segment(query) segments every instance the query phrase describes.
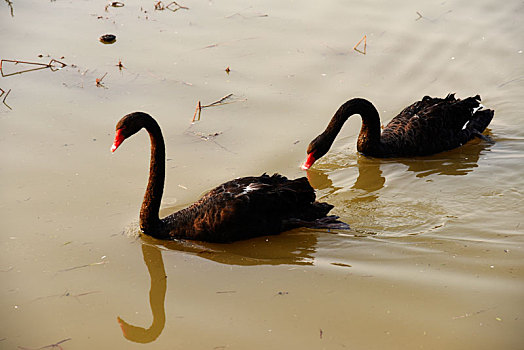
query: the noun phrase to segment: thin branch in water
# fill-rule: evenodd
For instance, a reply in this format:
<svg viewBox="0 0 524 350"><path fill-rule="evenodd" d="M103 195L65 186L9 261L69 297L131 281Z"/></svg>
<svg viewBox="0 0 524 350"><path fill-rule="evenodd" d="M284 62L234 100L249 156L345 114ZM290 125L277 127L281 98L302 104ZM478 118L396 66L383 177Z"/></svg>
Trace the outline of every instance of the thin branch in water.
<svg viewBox="0 0 524 350"><path fill-rule="evenodd" d="M214 102L210 104L201 106L201 108L205 108L218 105L221 104L226 104L222 102L224 101L234 95L231 93Z"/></svg>
<svg viewBox="0 0 524 350"><path fill-rule="evenodd" d="M201 110L205 108L218 106L237 102L244 101L247 99L236 100L234 101L224 102L229 99L234 95L231 93L227 95L216 101L206 105L202 105L200 100L199 102L198 100L197 106L192 120L192 123L200 120L201 112ZM198 113L198 118L197 116Z"/></svg>
<svg viewBox="0 0 524 350"><path fill-rule="evenodd" d="M13 109L5 102L7 97L11 91L11 89L9 89L5 95L2 101L5 106L7 107L11 110ZM0 88L1 91L0 98L3 94L4 96L5 91L4 90Z"/></svg>
<svg viewBox="0 0 524 350"><path fill-rule="evenodd" d="M162 1L159 1L155 3L155 10L160 10L158 11L166 10L166 9L171 11L174 12L178 11L180 9L184 9L188 10L189 8L185 6L179 4L175 1L168 3L170 4L165 5Z"/></svg>
<svg viewBox="0 0 524 350"><path fill-rule="evenodd" d="M33 62L16 60L2 59L0 62L0 72L2 77L6 77L18 74L49 68L53 72L63 68L68 65L58 60L52 59L47 64L38 62ZM21 64L38 66L37 68L33 68L27 69L12 73L4 74L3 70L4 66L4 63L13 63L16 65Z"/></svg>
<svg viewBox="0 0 524 350"><path fill-rule="evenodd" d="M77 294L73 294L70 292L66 290L65 292L61 294L57 294L39 297L35 299L31 300L31 302L35 302L44 299L54 298L69 297L73 297L79 302L80 302L79 297L97 293L100 293L100 291L91 291Z"/></svg>
<svg viewBox="0 0 524 350"><path fill-rule="evenodd" d="M488 311L490 309L483 309L478 311L470 313L466 313L462 315L453 317L452 319L454 320L459 319L466 318L472 316Z"/></svg>
<svg viewBox="0 0 524 350"><path fill-rule="evenodd" d="M19 349L24 350L40 350L50 348L57 348L61 350L63 350L63 348L59 345L67 341L72 340L72 338L66 338L56 343L44 346L37 348L28 348L20 346L18 346Z"/></svg>
<svg viewBox="0 0 524 350"><path fill-rule="evenodd" d="M195 112L192 121L193 124L195 121L196 120L200 121L201 110L202 108L200 100L199 100L196 107ZM198 114L198 118L196 118L197 116L197 112Z"/></svg>
<svg viewBox="0 0 524 350"><path fill-rule="evenodd" d="M243 15L242 13L238 12L237 12L230 15L225 17L225 18L229 19L235 17L240 17L244 19L256 18L269 17L269 15L267 14L259 14L259 13L251 15Z"/></svg>
<svg viewBox="0 0 524 350"><path fill-rule="evenodd" d="M256 37L247 37L249 38L244 38L233 40L232 40L221 42L216 43L205 46L200 49L195 49L198 50L207 49L230 44L237 42L256 39Z"/></svg>
<svg viewBox="0 0 524 350"><path fill-rule="evenodd" d="M99 87L105 87L102 82L103 78L104 79L107 74L107 72L100 78L96 78L96 86Z"/></svg>
<svg viewBox="0 0 524 350"><path fill-rule="evenodd" d="M14 16L14 11L13 4L11 0L5 0L8 5L8 6L10 9L10 13L13 18Z"/></svg>
<svg viewBox="0 0 524 350"><path fill-rule="evenodd" d="M77 269L83 268L91 266L100 265L107 263L107 261L101 261L99 262L93 263L77 266L60 270L57 272L64 272L71 271Z"/></svg>
<svg viewBox="0 0 524 350"><path fill-rule="evenodd" d="M365 34L360 41L353 47L354 50L360 53L366 55L367 39ZM362 42L363 40L364 44L363 50L358 49L358 47Z"/></svg>

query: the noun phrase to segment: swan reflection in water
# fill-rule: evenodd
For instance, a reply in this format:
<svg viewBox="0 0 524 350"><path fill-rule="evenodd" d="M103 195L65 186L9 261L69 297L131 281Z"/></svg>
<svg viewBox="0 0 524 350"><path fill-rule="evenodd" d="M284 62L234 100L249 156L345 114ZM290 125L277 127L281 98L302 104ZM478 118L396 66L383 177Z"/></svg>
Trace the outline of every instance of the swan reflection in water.
<svg viewBox="0 0 524 350"><path fill-rule="evenodd" d="M202 242L182 240L176 241L164 241L155 239L146 235L141 235L143 259L147 267L151 280L149 299L153 318L153 322L149 328L140 327L129 324L120 317L117 318L125 338L136 343L149 343L155 341L160 335L164 328L166 320L165 307L165 299L167 287L167 279L162 256L162 250L186 252L221 264L246 266L263 265L313 265L314 255L318 231L306 229L296 229L277 236L261 237L229 244L215 244Z"/></svg>
<svg viewBox="0 0 524 350"><path fill-rule="evenodd" d="M119 317L117 319L125 338L131 341L139 343L150 343L157 339L163 330L165 325L166 318L164 305L167 286L167 278L160 249L154 246L146 244L142 244L142 248L143 258L148 270L151 280L151 285L149 295L150 304L153 317L153 322L149 328L138 327L129 324Z"/></svg>
<svg viewBox="0 0 524 350"><path fill-rule="evenodd" d="M364 191L366 195L374 193L384 187L386 180L380 168L381 164L387 164L398 163L406 165L408 171L414 172L416 177L421 178L436 174L439 175L462 176L468 174L478 167L478 161L481 155L490 150L493 143L483 140L475 139L462 147L454 150L445 152L430 156L407 158L377 158L369 157L359 154L355 155L358 172L358 176L351 188ZM311 169L307 171L307 176L312 186L317 190L331 188L330 193L335 192L342 187L336 187L330 179L328 173L320 169ZM338 164L326 164L327 170L338 169L345 166Z"/></svg>
<svg viewBox="0 0 524 350"><path fill-rule="evenodd" d="M319 200L327 200L335 206L335 213L351 226L351 236L360 235L378 237L387 237L426 234L445 226L447 222L455 217L453 210L427 196L417 197L402 194L420 186L428 190L434 188L464 181L463 177L471 173L479 166L478 161L491 148L491 144L483 140L475 140L458 149L428 157L385 159L366 157L360 154L350 155L335 155L334 159L328 156L328 162L322 162L314 169L308 171L307 175L311 184L317 191ZM433 187L427 187L419 181L434 182Z"/></svg>
<svg viewBox="0 0 524 350"><path fill-rule="evenodd" d="M167 287L167 279L162 256L162 250L175 250L195 255L221 264L246 266L265 265L313 265L318 238L318 231L307 229L296 229L277 236L260 237L228 244L216 244L184 240L166 241L157 240L141 234L143 258L151 279L149 298L153 318L153 322L149 328L134 326L128 323L121 318L117 318L125 338L136 343L149 343L155 341L164 329L166 318L164 305ZM386 181L380 168L383 163L399 162L408 166L408 171L416 172L416 177L425 177L433 174L446 175L466 175L478 166L477 162L483 152L492 146L484 141L474 141L459 149L429 157L408 159L388 159L368 158L357 154L358 175L351 189L363 192L351 201L370 202L376 200ZM341 188L335 186L326 172L314 169L307 172L310 183L316 190L327 190L330 195Z"/></svg>

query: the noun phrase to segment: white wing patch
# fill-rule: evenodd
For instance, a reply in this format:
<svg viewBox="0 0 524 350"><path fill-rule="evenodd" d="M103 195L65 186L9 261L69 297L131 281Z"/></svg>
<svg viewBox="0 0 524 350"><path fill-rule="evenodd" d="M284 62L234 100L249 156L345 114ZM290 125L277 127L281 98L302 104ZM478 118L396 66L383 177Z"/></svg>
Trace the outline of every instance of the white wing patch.
<svg viewBox="0 0 524 350"><path fill-rule="evenodd" d="M472 115L474 114L479 110L485 107L481 104L479 104L479 106L475 108L473 108Z"/></svg>
<svg viewBox="0 0 524 350"><path fill-rule="evenodd" d="M260 187L259 185L257 188L256 184L252 183L250 184L244 188L242 193L240 194L246 194L255 190L259 189Z"/></svg>

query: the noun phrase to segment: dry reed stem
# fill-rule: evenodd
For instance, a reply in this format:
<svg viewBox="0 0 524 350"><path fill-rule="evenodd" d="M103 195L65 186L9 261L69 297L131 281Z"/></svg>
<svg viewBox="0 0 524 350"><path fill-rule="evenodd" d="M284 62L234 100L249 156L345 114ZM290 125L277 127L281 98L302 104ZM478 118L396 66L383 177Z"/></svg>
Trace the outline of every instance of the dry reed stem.
<svg viewBox="0 0 524 350"><path fill-rule="evenodd" d="M19 349L24 350L39 350L49 348L55 348L55 347L61 350L63 350L63 348L59 345L67 341L71 340L71 338L66 338L56 343L40 347L41 348L28 348L20 346L18 346Z"/></svg>
<svg viewBox="0 0 524 350"><path fill-rule="evenodd" d="M11 110L13 109L5 102L7 97L11 91L11 89L9 89L4 97L2 101L4 105L10 109ZM0 88L0 90L3 92L0 94L0 98L3 94L4 96L5 91L4 90Z"/></svg>
<svg viewBox="0 0 524 350"><path fill-rule="evenodd" d="M103 83L102 85L102 80L104 79L107 74L107 72L100 78L96 78L96 86L99 87L104 87Z"/></svg>
<svg viewBox="0 0 524 350"><path fill-rule="evenodd" d="M356 51L360 53L365 55L366 53L367 42L367 38L365 34L360 41L352 48ZM364 42L364 46L363 51L359 49L358 48L362 41Z"/></svg>
<svg viewBox="0 0 524 350"><path fill-rule="evenodd" d="M0 62L0 72L2 77L6 77L14 75L28 72L38 70L49 68L53 72L58 70L67 66L68 65L58 60L52 59L47 63L33 62L17 60L2 59ZM35 65L39 68L33 68L7 74L4 74L3 69L3 63L5 62L14 63L15 65L22 64L31 65ZM54 64L60 65L60 67L55 66Z"/></svg>
<svg viewBox="0 0 524 350"><path fill-rule="evenodd" d="M228 102L223 102L234 95L231 93L227 95L218 100L207 105L202 105L200 99L197 104L197 105L192 121L192 123L200 120L201 112L202 109L205 108L223 105L233 103L236 101ZM197 116L197 111L198 113L198 119Z"/></svg>

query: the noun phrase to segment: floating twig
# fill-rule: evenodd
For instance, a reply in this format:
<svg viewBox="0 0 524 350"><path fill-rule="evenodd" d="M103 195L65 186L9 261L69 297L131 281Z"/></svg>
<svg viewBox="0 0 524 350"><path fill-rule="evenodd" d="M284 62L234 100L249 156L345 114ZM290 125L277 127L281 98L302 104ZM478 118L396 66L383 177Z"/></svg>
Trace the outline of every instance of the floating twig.
<svg viewBox="0 0 524 350"><path fill-rule="evenodd" d="M193 124L195 121L196 120L200 120L201 110L202 108L201 103L202 102L198 101L195 112L193 117L192 122ZM196 119L197 114L198 112L198 119Z"/></svg>
<svg viewBox="0 0 524 350"><path fill-rule="evenodd" d="M76 298L78 302L80 302L79 297L87 295L96 293L100 293L100 291L93 291L76 294L72 294L72 293L66 290L64 293L60 294L51 295L47 296L39 297L31 301L31 302L35 302L40 300L45 299L60 297L74 297Z"/></svg>
<svg viewBox="0 0 524 350"><path fill-rule="evenodd" d="M240 17L244 19L256 18L267 17L270 15L266 14L259 14L259 13L251 15L244 15L239 12L237 12L225 17L226 18L230 19L231 18L239 16Z"/></svg>
<svg viewBox="0 0 524 350"><path fill-rule="evenodd" d="M8 6L10 9L10 13L12 17L14 17L14 13L13 4L11 0L5 0L8 5Z"/></svg>
<svg viewBox="0 0 524 350"><path fill-rule="evenodd" d="M96 81L96 86L99 87L105 87L102 82L103 78L104 79L107 74L107 71L101 78L97 78Z"/></svg>
<svg viewBox="0 0 524 350"><path fill-rule="evenodd" d="M452 319L454 320L459 319L466 318L472 316L488 311L490 309L483 309L478 311L470 313L466 313L462 315L453 317Z"/></svg>
<svg viewBox="0 0 524 350"><path fill-rule="evenodd" d="M9 89L5 95L2 101L4 105L10 109L11 111L12 109L5 101L7 97L11 91L11 89ZM0 97L3 95L4 95L5 91L4 90L0 88L1 92Z"/></svg>
<svg viewBox="0 0 524 350"><path fill-rule="evenodd" d="M68 65L58 60L52 59L48 63L32 62L6 59L2 59L0 62L0 72L2 77L6 77L18 74L49 68L53 72L63 68ZM21 64L32 65L39 66L36 68L27 69L12 73L4 74L3 70L4 66L4 63L13 63L16 65Z"/></svg>
<svg viewBox="0 0 524 350"><path fill-rule="evenodd" d="M365 34L360 41L352 48L356 51L360 53L366 55L367 39ZM363 40L364 44L363 50L358 49L358 47L361 43Z"/></svg>
<svg viewBox="0 0 524 350"><path fill-rule="evenodd" d="M447 15L447 14L452 12L452 10L448 10L447 12L443 13L437 17L433 19L427 17L423 15L418 11L416 11L416 14L419 16L414 20L417 21L423 19L427 20L431 22L436 22L442 18L443 16Z"/></svg>
<svg viewBox="0 0 524 350"><path fill-rule="evenodd" d="M207 105L203 105L202 106L201 101L198 101L197 105L192 121L192 123L200 120L201 110L205 108L223 105L233 103L239 101L223 102L226 100L232 97L234 95L231 93L214 102ZM198 112L198 116L197 118L197 114Z"/></svg>
<svg viewBox="0 0 524 350"><path fill-rule="evenodd" d="M180 9L184 9L188 10L189 8L185 6L179 4L175 1L173 1L166 5L161 1L159 1L155 3L155 10L160 10L158 11L166 10L166 9L171 11L174 12L178 11ZM177 6L174 8L172 7Z"/></svg>
<svg viewBox="0 0 524 350"><path fill-rule="evenodd" d="M222 132L215 132L207 135L200 132L187 131L189 132L187 133L191 133L191 134L200 138L206 141L212 140L213 139L218 136L222 134Z"/></svg>
<svg viewBox="0 0 524 350"><path fill-rule="evenodd" d="M44 346L37 348L28 348L20 346L18 346L19 349L24 350L39 350L49 348L57 348L61 350L63 350L63 348L59 345L61 344L72 339L73 338L66 338L56 343Z"/></svg>
<svg viewBox="0 0 524 350"><path fill-rule="evenodd" d="M234 95L231 93L227 95L216 101L212 103L207 105L201 106L201 108L205 108L218 105L225 104L227 104L222 101L224 101Z"/></svg>
<svg viewBox="0 0 524 350"><path fill-rule="evenodd" d="M238 42L248 40L252 40L257 38L255 37L250 37L246 38L242 38L240 39L232 40L221 42L216 43L205 46L197 50L207 49L212 48L216 48L216 47L230 44Z"/></svg>
<svg viewBox="0 0 524 350"><path fill-rule="evenodd" d="M101 262L97 262L83 265L73 267L60 270L57 272L66 272L74 270L91 266L100 265L107 263L107 261L99 261Z"/></svg>

